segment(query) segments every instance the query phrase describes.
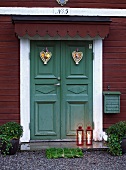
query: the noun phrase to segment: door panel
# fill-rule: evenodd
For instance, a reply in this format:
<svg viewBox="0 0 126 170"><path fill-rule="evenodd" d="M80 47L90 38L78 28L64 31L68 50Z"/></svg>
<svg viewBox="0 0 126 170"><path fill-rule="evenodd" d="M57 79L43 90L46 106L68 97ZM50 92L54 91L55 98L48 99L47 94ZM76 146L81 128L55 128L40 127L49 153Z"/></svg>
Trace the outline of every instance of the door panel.
<svg viewBox="0 0 126 170"><path fill-rule="evenodd" d="M35 114L35 135L44 135L49 136L47 135L52 135L56 136L56 121L55 102L51 102L53 103L49 102L50 103L45 102L46 103L42 102L36 102L35 105L35 112L38 114ZM40 113L43 112L43 114Z"/></svg>
<svg viewBox="0 0 126 170"><path fill-rule="evenodd" d="M79 123L83 124L84 128L86 128L86 126L89 122L92 123L92 51L87 47L93 42L89 41L32 41L31 44L31 139L35 140L52 139L74 139L76 134L76 129ZM52 54L50 61L45 65L39 56L41 51L47 47ZM79 51L83 52L83 57L78 66L74 61L72 57L72 52L78 48ZM61 86L56 86L58 82Z"/></svg>
<svg viewBox="0 0 126 170"><path fill-rule="evenodd" d="M60 93L59 91L60 89L53 85L58 82L57 78L59 77L60 73L60 69L59 62L60 64L59 49L59 45L58 43L46 41L46 42L41 41L33 42L35 41L31 42L31 139L38 139L36 140L45 139L56 139L60 138L60 116L59 112L60 108L60 102L59 97L60 99ZM51 51L53 55L49 62L48 62L46 66L41 59L40 56L40 52L47 47Z"/></svg>
<svg viewBox="0 0 126 170"><path fill-rule="evenodd" d="M62 125L61 128L61 137L67 139L75 138L76 132L76 130L78 126L78 124L82 124L85 129L86 125L90 122L91 125L92 123L92 50L88 50L90 49L88 47L91 42L79 41L73 42L75 41L68 41L64 42L61 42L65 44L61 46L64 47L62 52L64 57L63 58L62 64L63 66L62 73L64 72L62 79L63 92L62 97L62 103L63 108L60 110L63 110L61 114ZM83 52L83 57L79 64L75 63L72 57L72 52L76 50L78 48L79 51Z"/></svg>
<svg viewBox="0 0 126 170"><path fill-rule="evenodd" d="M84 125L85 121L85 116L86 118L85 113L87 112L86 108L87 110L87 106L86 104L88 103L84 102L79 103L81 102L76 103L78 102L67 102L67 120L66 118L67 122L66 124L67 126L67 132L66 136L68 136L67 139L68 137L71 138L71 136L75 136L77 127L78 124L81 123Z"/></svg>
<svg viewBox="0 0 126 170"><path fill-rule="evenodd" d="M66 52L65 56L68 56L66 57L66 61L65 65L69 66L66 70L66 74L65 72L66 78L72 78L70 79L74 78L76 79L77 77L77 79L81 78L85 78L86 74L86 70L85 59L85 51L86 53L85 48L84 46L82 49L81 45L80 47L78 43L76 47L75 44L73 47L72 44L66 44ZM79 50L79 51L83 52L83 57L79 64L77 66L75 63L73 59L72 58L72 52L76 50L77 46Z"/></svg>

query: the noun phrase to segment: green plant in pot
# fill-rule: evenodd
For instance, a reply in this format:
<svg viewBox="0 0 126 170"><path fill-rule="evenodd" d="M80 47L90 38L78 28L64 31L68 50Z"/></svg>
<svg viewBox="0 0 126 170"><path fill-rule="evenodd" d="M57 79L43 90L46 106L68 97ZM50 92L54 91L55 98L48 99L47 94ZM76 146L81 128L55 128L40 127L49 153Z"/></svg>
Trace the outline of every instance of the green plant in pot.
<svg viewBox="0 0 126 170"><path fill-rule="evenodd" d="M18 149L19 145L19 140L21 136L22 138L23 132L23 127L19 124L15 122L7 122L7 123L0 126L0 132L1 148L0 146L1 150L1 153L4 155L11 154L9 155L15 154Z"/></svg>
<svg viewBox="0 0 126 170"><path fill-rule="evenodd" d="M124 146L123 142L124 142L126 135L126 121L121 121L117 123L110 126L106 131L106 132L108 136L108 141L107 139L108 147L110 149L108 149L111 154L116 156L120 156L124 153L126 152L126 145Z"/></svg>

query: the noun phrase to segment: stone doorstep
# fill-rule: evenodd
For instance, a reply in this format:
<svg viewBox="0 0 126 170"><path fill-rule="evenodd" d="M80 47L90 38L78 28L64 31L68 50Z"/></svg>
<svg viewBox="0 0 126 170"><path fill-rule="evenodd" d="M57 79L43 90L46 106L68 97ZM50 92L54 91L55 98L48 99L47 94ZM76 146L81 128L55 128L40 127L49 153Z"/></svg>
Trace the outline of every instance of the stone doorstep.
<svg viewBox="0 0 126 170"><path fill-rule="evenodd" d="M20 146L20 150L23 151L33 151L45 149L52 148L80 148L85 151L88 150L107 150L108 148L105 142L93 142L93 144L92 145L88 145L88 147L84 142L84 145L82 146L78 146L77 147L76 142L56 142L52 141L54 142L37 142L21 143Z"/></svg>

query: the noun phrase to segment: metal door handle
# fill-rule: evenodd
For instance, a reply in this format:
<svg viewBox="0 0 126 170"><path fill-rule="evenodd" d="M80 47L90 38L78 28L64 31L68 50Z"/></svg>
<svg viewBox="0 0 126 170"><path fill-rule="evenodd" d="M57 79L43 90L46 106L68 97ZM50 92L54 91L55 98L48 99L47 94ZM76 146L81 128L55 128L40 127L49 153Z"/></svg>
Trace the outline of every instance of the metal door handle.
<svg viewBox="0 0 126 170"><path fill-rule="evenodd" d="M57 77L57 80L61 80L61 78L59 77Z"/></svg>
<svg viewBox="0 0 126 170"><path fill-rule="evenodd" d="M53 84L56 86L60 86L60 83L56 83L58 84Z"/></svg>

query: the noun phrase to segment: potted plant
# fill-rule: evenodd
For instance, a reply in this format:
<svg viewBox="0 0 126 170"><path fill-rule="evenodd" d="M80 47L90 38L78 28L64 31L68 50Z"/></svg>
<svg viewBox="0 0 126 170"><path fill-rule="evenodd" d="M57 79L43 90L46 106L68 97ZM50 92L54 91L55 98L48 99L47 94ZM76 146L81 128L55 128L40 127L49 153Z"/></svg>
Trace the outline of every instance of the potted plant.
<svg viewBox="0 0 126 170"><path fill-rule="evenodd" d="M15 122L8 122L0 126L0 131L1 147L1 153L5 155L9 154L11 155L15 154L18 149L19 145L19 140L20 138L23 134L23 127L19 124Z"/></svg>
<svg viewBox="0 0 126 170"><path fill-rule="evenodd" d="M107 129L106 132L108 136L108 140L107 140L109 151L112 155L119 156L123 154L124 153L126 153L126 143L125 145L126 139L125 140L126 134L126 121L121 121L119 122L115 124L114 124Z"/></svg>

